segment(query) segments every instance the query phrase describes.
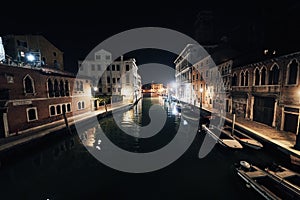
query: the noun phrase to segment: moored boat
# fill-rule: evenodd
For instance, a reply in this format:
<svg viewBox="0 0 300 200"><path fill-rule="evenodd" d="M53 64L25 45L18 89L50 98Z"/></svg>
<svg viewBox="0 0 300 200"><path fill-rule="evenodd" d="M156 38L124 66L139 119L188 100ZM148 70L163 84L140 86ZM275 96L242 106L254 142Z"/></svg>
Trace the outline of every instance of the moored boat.
<svg viewBox="0 0 300 200"><path fill-rule="evenodd" d="M239 142L230 135L227 134L223 131L214 126L210 126L210 128L208 128L204 125L202 125L202 130L203 130L208 134L215 140L220 144L225 147L236 149L242 149L243 147Z"/></svg>
<svg viewBox="0 0 300 200"><path fill-rule="evenodd" d="M228 126L224 126L223 129L228 134L230 134L243 145L249 147L256 149L260 149L264 146L261 143L248 135L240 131L235 129L232 135L232 128Z"/></svg>
<svg viewBox="0 0 300 200"><path fill-rule="evenodd" d="M252 165L245 161L241 161L235 169L236 169L238 175L246 182L249 187L251 187L260 194L267 199L300 199L300 190L292 186L290 182L284 180L284 181L274 177L268 172L263 170L256 166Z"/></svg>

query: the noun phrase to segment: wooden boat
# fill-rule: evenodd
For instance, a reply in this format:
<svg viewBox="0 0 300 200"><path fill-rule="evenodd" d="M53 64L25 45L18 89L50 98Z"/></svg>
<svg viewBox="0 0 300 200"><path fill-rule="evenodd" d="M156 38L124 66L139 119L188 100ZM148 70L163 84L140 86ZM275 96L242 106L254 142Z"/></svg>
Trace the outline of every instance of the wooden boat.
<svg viewBox="0 0 300 200"><path fill-rule="evenodd" d="M202 130L203 130L213 138L218 143L225 147L236 149L242 149L243 147L240 143L229 134L229 135L227 134L223 131L214 126L210 126L210 128L208 128L204 125L202 125ZM220 131L220 136L217 135L217 131Z"/></svg>
<svg viewBox="0 0 300 200"><path fill-rule="evenodd" d="M284 167L280 165L273 164L271 167L265 169L265 171L269 173L276 178L281 181L287 181L288 184L290 184L290 186L300 191L300 174Z"/></svg>
<svg viewBox="0 0 300 200"><path fill-rule="evenodd" d="M274 200L283 199L300 199L300 190L291 186L291 183L275 178L270 173L259 168L253 165L251 165L247 162L242 160L236 168L237 173L247 184L247 186L251 187L260 194L267 199L276 199Z"/></svg>
<svg viewBox="0 0 300 200"><path fill-rule="evenodd" d="M261 149L263 146L260 142L256 140L244 133L240 131L235 129L232 135L232 128L228 126L224 126L223 129L226 133L231 135L243 145L249 147L256 149Z"/></svg>

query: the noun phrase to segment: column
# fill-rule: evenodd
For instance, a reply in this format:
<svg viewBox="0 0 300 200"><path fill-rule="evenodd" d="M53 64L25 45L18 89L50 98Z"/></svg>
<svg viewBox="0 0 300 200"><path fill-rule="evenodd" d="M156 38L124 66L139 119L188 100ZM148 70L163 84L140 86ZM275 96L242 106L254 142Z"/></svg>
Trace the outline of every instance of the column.
<svg viewBox="0 0 300 200"><path fill-rule="evenodd" d="M285 116L284 111L284 106L282 106L281 113L281 125L280 130L283 130L284 128L284 116L285 118L284 114Z"/></svg>
<svg viewBox="0 0 300 200"><path fill-rule="evenodd" d="M272 127L276 127L276 120L277 116L276 118L277 110L277 105L278 101L279 100L275 99L274 108L274 113L273 118Z"/></svg>
<svg viewBox="0 0 300 200"><path fill-rule="evenodd" d="M248 112L249 106L249 95L247 95L246 108L246 112L245 110L246 114L245 112L245 118L249 118Z"/></svg>
<svg viewBox="0 0 300 200"><path fill-rule="evenodd" d="M251 96L250 109L250 120L254 121L253 120L253 115L254 103L255 99L254 96Z"/></svg>
<svg viewBox="0 0 300 200"><path fill-rule="evenodd" d="M7 137L9 136L9 129L8 124L7 113L3 113L3 120L2 118L4 127L5 134L4 132L6 138Z"/></svg>

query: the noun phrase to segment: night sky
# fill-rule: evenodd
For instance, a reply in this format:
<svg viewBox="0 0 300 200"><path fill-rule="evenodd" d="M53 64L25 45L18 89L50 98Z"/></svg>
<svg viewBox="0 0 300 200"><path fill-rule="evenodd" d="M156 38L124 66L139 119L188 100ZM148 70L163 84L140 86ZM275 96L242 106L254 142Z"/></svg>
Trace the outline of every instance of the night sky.
<svg viewBox="0 0 300 200"><path fill-rule="evenodd" d="M120 32L133 28L151 26L169 28L179 31L191 37L194 37L194 26L196 19L197 13L202 10L212 10L219 19L219 24L216 24L217 28L224 29L227 27L235 27L254 19L268 30L270 44L274 45L275 41L279 41L277 45L284 46L289 49L294 50L295 44L300 44L300 22L299 11L300 7L297 0L273 1L261 3L260 1L215 1L217 0L203 1L193 1L195 2L183 1L170 1L167 3L164 1L138 1L138 3L126 1L108 1L111 3L106 3L103 1L91 2L87 1L73 2L68 5L62 5L61 2L49 1L40 1L36 2L32 1L22 1L18 3L14 1L3 3L1 1L1 10L0 15L1 19L0 36L8 34L42 34L57 47L64 52L65 66L66 70L73 71L77 69L76 63L78 59L84 59L87 54L98 44L109 37ZM153 51L145 52L143 53L136 53L137 64L141 64L153 61L154 55ZM174 55L169 55L169 60L166 58L157 61L171 66Z"/></svg>

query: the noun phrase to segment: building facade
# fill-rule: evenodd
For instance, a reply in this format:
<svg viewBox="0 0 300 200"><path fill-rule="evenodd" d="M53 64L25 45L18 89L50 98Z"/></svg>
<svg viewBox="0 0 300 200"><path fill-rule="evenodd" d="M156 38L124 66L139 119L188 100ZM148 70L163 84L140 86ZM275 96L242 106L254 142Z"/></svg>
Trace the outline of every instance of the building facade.
<svg viewBox="0 0 300 200"><path fill-rule="evenodd" d="M17 133L19 134L28 129L63 119L63 112L68 117L86 112L91 110L91 83L89 79L77 77L70 73L48 68L41 68L33 69L25 67L19 67L0 64L0 129L1 137L7 137Z"/></svg>
<svg viewBox="0 0 300 200"><path fill-rule="evenodd" d="M138 73L138 68L136 64L136 60L134 59L123 60L123 57L121 56L120 60L112 61L112 57L111 53L102 49L94 53L94 57L92 59L88 59L84 61L79 61L79 68L78 73L86 76L91 77L95 95L107 95L112 96L112 101L114 102L122 100L125 102L132 102L137 99L141 97L141 77Z"/></svg>
<svg viewBox="0 0 300 200"><path fill-rule="evenodd" d="M232 71L232 109L239 115L244 115L244 117L276 128L282 130L299 134L300 112L300 78L299 74L300 68L299 66L300 56L299 52L259 62L233 68Z"/></svg>
<svg viewBox="0 0 300 200"><path fill-rule="evenodd" d="M8 35L3 37L3 41L4 47L6 53L9 57L7 60L7 64L20 66L29 65L38 67L42 66L46 66L50 68L61 69L59 70L64 70L63 56L63 52L56 47L44 37L41 35Z"/></svg>

